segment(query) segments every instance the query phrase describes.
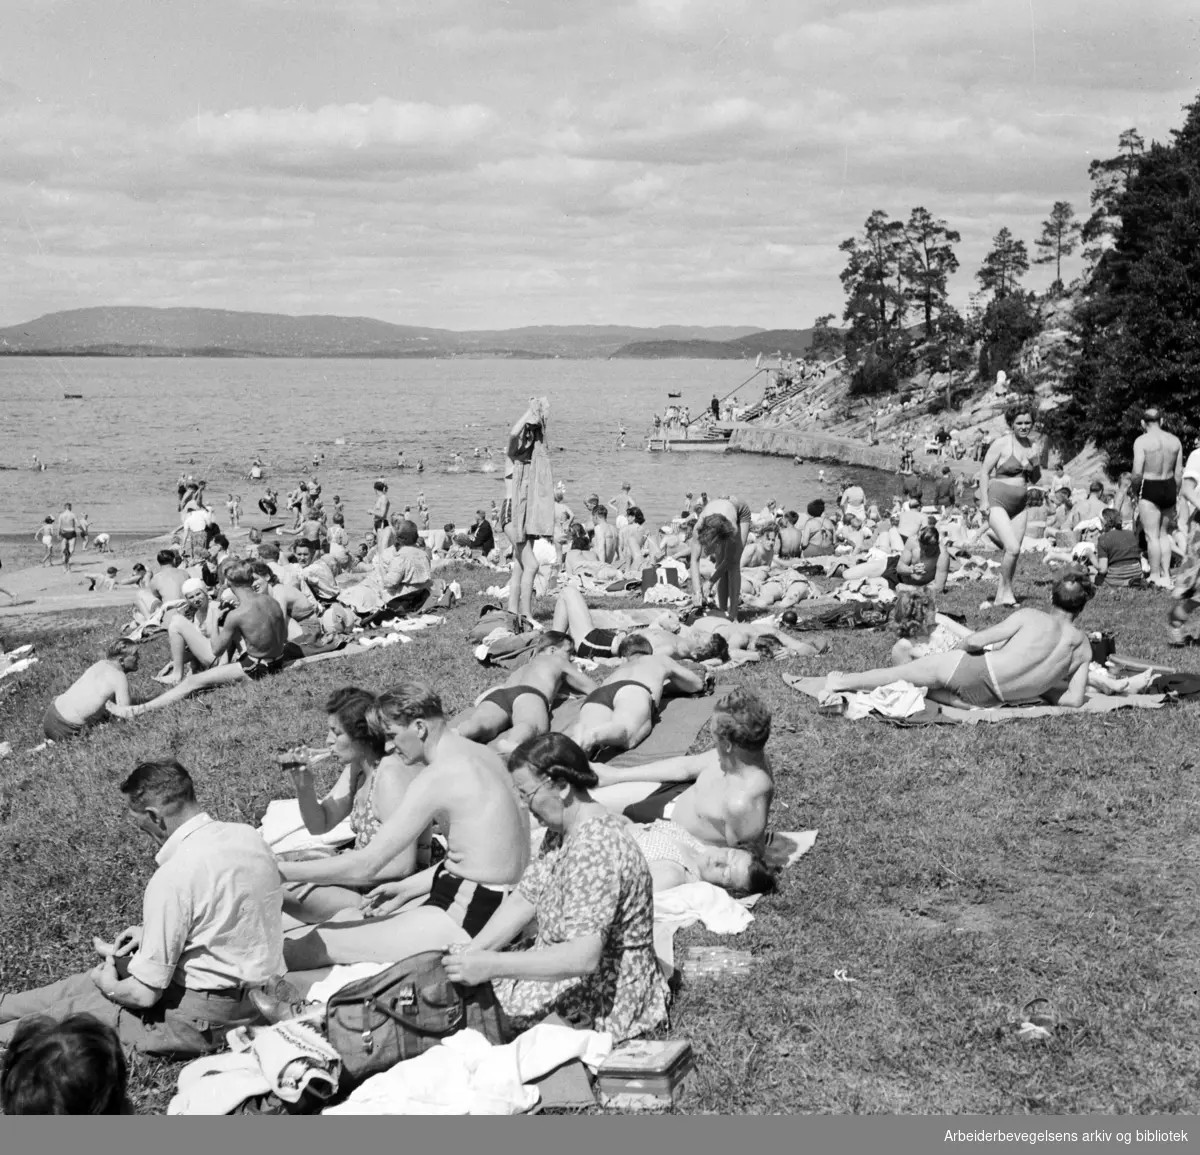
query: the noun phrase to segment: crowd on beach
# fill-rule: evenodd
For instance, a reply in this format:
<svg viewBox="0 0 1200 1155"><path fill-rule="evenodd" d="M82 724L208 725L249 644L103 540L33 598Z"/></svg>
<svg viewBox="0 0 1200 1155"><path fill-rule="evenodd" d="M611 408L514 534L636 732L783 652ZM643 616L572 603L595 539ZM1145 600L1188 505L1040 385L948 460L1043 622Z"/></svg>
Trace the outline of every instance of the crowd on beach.
<svg viewBox="0 0 1200 1155"><path fill-rule="evenodd" d="M97 966L37 990L0 994L0 1100L6 1113L100 1113L127 1110L122 1047L190 1058L221 1050L234 1027L298 1022L319 1036L323 1010L308 998L314 973L356 964L388 965L434 951L451 983L492 990L512 1035L542 1021L608 1033L616 1043L660 1029L672 994L654 945L654 896L696 882L736 896L773 892L788 856L772 826L771 710L746 686L716 693L718 671L741 663L820 654L847 611L878 610L898 634L889 666L858 672L828 671L821 701L905 682L945 705L976 710L1032 701L1079 708L1090 694L1139 693L1152 674L1116 679L1097 666L1081 619L1099 584L1175 588L1170 628L1185 641L1199 618L1187 530L1200 506L1200 462L1147 409L1129 476L1078 492L1067 476L1045 477L1033 412L1014 405L1005 432L983 452L974 492L942 456L926 477L908 457L891 504L875 502L854 482L793 510L770 498L759 510L735 496L687 492L670 524L650 526L628 483L606 503L593 492L574 510L550 466L550 404L535 397L506 434L504 503L477 510L470 526L434 526L423 494L397 512L385 478L374 482L370 532L354 542L339 495L325 504L317 460L281 506L271 489L257 506L275 524L242 531L240 495L230 494L223 529L201 479L180 477L175 538L124 582L134 585L133 620L104 656L46 706L47 741L86 741L89 728L111 717L130 722L217 686L281 676L294 666L351 652L395 621L453 606L462 592L436 575L465 564L508 576L475 632L482 651L506 676L455 716L447 713L432 670L380 689L347 684L325 701L326 746L281 751L302 830L316 842L299 851L273 852L263 830L210 818L187 770L167 755L137 765L119 786L132 815L158 848L140 923L96 944ZM625 767L610 762L646 741L676 698L708 701L712 748ZM978 631L937 611L937 595L959 582L990 580L997 586L984 605L1015 611ZM1031 549L1063 567L1046 609L1017 605L1017 566ZM161 634L169 644L162 694L135 704L129 685L144 640ZM88 528L67 504L54 527L65 562ZM643 595L638 613L604 617L604 597ZM327 759L341 770L323 795L315 779Z"/></svg>

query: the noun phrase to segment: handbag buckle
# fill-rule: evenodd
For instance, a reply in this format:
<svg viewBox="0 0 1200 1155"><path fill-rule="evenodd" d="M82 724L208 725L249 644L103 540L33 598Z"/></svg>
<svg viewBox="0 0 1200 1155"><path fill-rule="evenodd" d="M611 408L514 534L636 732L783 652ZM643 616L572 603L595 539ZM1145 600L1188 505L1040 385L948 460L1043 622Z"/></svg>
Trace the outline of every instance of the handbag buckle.
<svg viewBox="0 0 1200 1155"><path fill-rule="evenodd" d="M370 1055L374 1050L374 1045L373 1032L369 1030L363 1030L361 1037L364 1053Z"/></svg>

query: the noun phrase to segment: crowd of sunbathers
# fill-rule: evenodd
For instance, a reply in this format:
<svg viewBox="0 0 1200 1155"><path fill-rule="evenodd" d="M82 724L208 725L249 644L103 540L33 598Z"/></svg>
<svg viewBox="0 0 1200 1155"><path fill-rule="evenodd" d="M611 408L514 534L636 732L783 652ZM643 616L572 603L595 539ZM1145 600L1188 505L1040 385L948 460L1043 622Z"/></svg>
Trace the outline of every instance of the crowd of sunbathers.
<svg viewBox="0 0 1200 1155"><path fill-rule="evenodd" d="M349 685L328 698L326 751L299 746L278 756L291 777L307 847L274 855L258 832L205 815L186 769L168 758L136 766L121 787L131 811L160 847L141 925L97 945L98 967L38 990L0 995L0 1042L12 1042L2 1080L8 1098L54 1026L30 1016L87 1010L116 1029L124 1043L152 1053L197 1054L219 1047L230 1024L302 1014L306 973L337 964L396 961L424 950L443 951L449 977L465 985L490 983L515 1030L552 1016L628 1039L665 1020L668 990L653 947L653 893L698 880L744 895L776 886L768 829L774 784L766 749L772 718L761 698L742 686L713 700L710 750L617 769L608 760L645 742L670 696L709 694L715 666L782 653L814 657L827 647L821 636L792 637L781 618L740 619L825 596L813 578L890 600L898 636L890 666L861 673L829 672L826 693L865 692L902 679L948 705L987 708L1031 700L1078 707L1089 689L1137 693L1146 677L1119 681L1097 675L1080 617L1096 589L1090 571L1072 567L1054 584L1049 611L1027 607L979 632L937 613L935 595L968 569L957 554L987 533L1002 549L1001 592L1011 592L1010 536L1025 537L1032 464L1023 457L1030 423L1016 412L1011 435L990 447L980 472L987 519L958 513L956 486L937 484L932 511L911 492L883 516L856 484L843 488L835 509L813 500L803 518L770 502L756 514L738 498L702 495L661 531L649 528L627 485L606 509L594 493L577 518L554 488L553 533L511 535L511 508L479 513L469 533L425 537L412 519L392 515L385 482L377 482L372 537L353 557L339 509L327 525L315 477L301 488L297 538L288 550L254 531L239 557L214 525L198 485L181 493L182 541L161 553L137 594L134 636L165 629L171 661L158 677L171 688L148 703L132 704L127 677L138 664L138 641L124 636L47 708L44 729L51 740L70 738L107 713L129 718L210 686L274 674L298 654L381 612L418 608L429 595L437 554L506 561L501 525L513 540L510 625L534 636L510 675L453 716L430 684L412 679L378 694ZM1139 506L1181 496L1196 506L1200 450L1184 465L1151 411L1135 452ZM669 608L627 626L597 625L584 591L617 575L670 594L688 621ZM1169 522L1141 516L1154 581L1170 573ZM546 568L558 579L554 616L536 624L527 608L534 573ZM1088 494L1107 533L1125 533L1120 497ZM1098 573L1132 580L1132 558L1097 545ZM341 768L332 789L318 791L315 770L328 757ZM1149 474L1168 467L1180 476L1173 492ZM573 695L579 706L561 726L555 713Z"/></svg>

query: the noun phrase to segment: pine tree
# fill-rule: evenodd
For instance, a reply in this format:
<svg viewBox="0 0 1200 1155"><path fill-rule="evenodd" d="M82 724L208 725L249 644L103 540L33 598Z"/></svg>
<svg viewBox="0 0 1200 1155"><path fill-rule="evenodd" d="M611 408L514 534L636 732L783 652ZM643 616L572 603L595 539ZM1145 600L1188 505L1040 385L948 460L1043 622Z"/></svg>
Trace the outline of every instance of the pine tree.
<svg viewBox="0 0 1200 1155"><path fill-rule="evenodd" d="M1092 268L1097 264L1104 252L1112 246L1113 238L1120 223L1117 205L1145 152L1145 141L1134 127L1120 133L1118 144L1118 154L1112 158L1092 161L1087 171L1093 187L1090 196L1092 214L1082 228L1081 238L1085 246L1083 253L1085 259Z"/></svg>
<svg viewBox="0 0 1200 1155"><path fill-rule="evenodd" d="M962 239L957 231L949 229L945 221L936 219L923 206L912 209L908 222L903 226L904 251L901 257L901 270L906 283L904 297L922 310L926 338L934 334L937 317L947 308L947 280L960 266L952 247Z"/></svg>
<svg viewBox="0 0 1200 1155"><path fill-rule="evenodd" d="M993 246L976 275L984 289L992 291L996 300L1016 290L1021 276L1028 272L1029 260L1025 243L1013 237L1009 229L1004 226L993 239Z"/></svg>
<svg viewBox="0 0 1200 1155"><path fill-rule="evenodd" d="M838 248L848 254L848 263L839 276L848 296L843 318L850 323L849 344L857 349L873 346L886 350L890 349L903 322L904 304L903 294L895 287L900 274L903 228L900 222L890 220L886 212L875 209L868 218L861 236L845 239Z"/></svg>
<svg viewBox="0 0 1200 1155"><path fill-rule="evenodd" d="M1075 218L1073 207L1067 201L1054 202L1050 216L1043 224L1041 236L1034 242L1040 254L1034 260L1035 264L1055 264L1056 270L1055 280L1051 287L1051 294L1055 295L1062 292L1061 263L1063 256L1070 256L1078 246L1082 226Z"/></svg>

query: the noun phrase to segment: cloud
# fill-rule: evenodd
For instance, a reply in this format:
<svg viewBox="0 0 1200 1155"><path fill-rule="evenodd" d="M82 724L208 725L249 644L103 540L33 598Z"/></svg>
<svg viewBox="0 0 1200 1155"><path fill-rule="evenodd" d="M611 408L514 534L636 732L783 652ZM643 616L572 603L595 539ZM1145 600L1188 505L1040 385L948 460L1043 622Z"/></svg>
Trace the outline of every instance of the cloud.
<svg viewBox="0 0 1200 1155"><path fill-rule="evenodd" d="M284 108L241 108L222 113L203 112L177 127L180 146L202 156L239 159L259 165L315 171L325 166L351 165L373 167L414 162L426 166L458 163L465 150L480 143L495 129L496 117L490 109L478 103L444 106L415 102L404 102L382 97L368 104L327 105L314 111Z"/></svg>

